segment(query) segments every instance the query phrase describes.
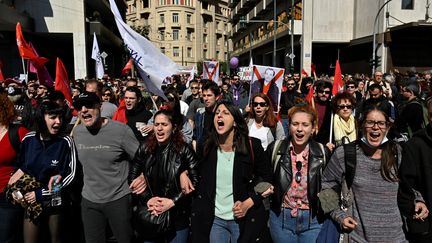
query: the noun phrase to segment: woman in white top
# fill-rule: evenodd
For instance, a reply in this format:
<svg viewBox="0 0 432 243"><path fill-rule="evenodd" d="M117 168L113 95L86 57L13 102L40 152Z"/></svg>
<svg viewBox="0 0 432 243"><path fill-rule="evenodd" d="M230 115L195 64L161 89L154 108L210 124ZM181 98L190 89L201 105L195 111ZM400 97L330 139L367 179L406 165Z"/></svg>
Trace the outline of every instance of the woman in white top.
<svg viewBox="0 0 432 243"><path fill-rule="evenodd" d="M277 120L272 107L271 102L268 96L262 93L258 93L252 97L252 108L248 120L249 136L257 138L261 140L261 144L265 151L269 143L277 139L285 139L285 133L281 122Z"/></svg>

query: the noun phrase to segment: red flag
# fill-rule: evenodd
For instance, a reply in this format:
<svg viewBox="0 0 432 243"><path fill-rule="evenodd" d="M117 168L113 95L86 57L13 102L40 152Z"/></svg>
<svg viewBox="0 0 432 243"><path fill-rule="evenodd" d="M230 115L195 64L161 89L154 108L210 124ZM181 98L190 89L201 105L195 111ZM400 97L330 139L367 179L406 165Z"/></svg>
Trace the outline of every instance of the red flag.
<svg viewBox="0 0 432 243"><path fill-rule="evenodd" d="M130 59L129 60L123 69L121 73L121 75L125 75L131 72L132 67L133 63L133 61L134 60Z"/></svg>
<svg viewBox="0 0 432 243"><path fill-rule="evenodd" d="M307 77L310 75L303 69L302 68L301 74L306 77Z"/></svg>
<svg viewBox="0 0 432 243"><path fill-rule="evenodd" d="M343 90L343 86L344 84L342 78L341 68L340 67L339 60L336 60L336 65L335 70L334 81L332 90L332 94L333 96L337 94L339 92Z"/></svg>
<svg viewBox="0 0 432 243"><path fill-rule="evenodd" d="M314 97L313 85L311 85L309 89L309 91L306 97L305 98L308 103L312 105Z"/></svg>
<svg viewBox="0 0 432 243"><path fill-rule="evenodd" d="M313 62L311 65L311 73L315 73L316 71L316 66Z"/></svg>
<svg viewBox="0 0 432 243"><path fill-rule="evenodd" d="M0 61L0 80L5 80L4 77L2 70L3 64L1 60Z"/></svg>
<svg viewBox="0 0 432 243"><path fill-rule="evenodd" d="M25 59L29 59L31 60L37 65L41 66L48 62L48 59L43 57L39 57L35 54L33 50L25 40L23 36L21 26L19 22L18 22L16 26L16 38L17 44L20 54L21 57Z"/></svg>
<svg viewBox="0 0 432 243"><path fill-rule="evenodd" d="M62 92L64 95L69 107L72 108L72 98L69 81L67 72L60 58L57 58L56 67L56 75L54 89Z"/></svg>
<svg viewBox="0 0 432 243"><path fill-rule="evenodd" d="M115 120L121 122L125 124L128 122L125 112L126 111L126 107L124 99L123 98L120 102L119 106L113 116L112 120Z"/></svg>
<svg viewBox="0 0 432 243"><path fill-rule="evenodd" d="M53 86L53 82L52 78L47 69L45 66L46 65L41 65L35 64L33 60L31 60L30 63L29 68L29 72L36 73L40 84L42 84L51 87ZM39 56L36 50L32 44L33 43L29 42L29 46L30 46L37 57L39 57Z"/></svg>

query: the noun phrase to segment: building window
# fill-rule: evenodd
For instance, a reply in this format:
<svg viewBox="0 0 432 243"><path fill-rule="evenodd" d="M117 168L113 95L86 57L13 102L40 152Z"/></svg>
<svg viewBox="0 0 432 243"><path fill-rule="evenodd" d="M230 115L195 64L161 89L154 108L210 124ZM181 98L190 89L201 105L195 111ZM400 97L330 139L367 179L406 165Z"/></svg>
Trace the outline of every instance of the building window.
<svg viewBox="0 0 432 243"><path fill-rule="evenodd" d="M207 57L207 51L205 48L203 51L203 58L206 59Z"/></svg>
<svg viewBox="0 0 432 243"><path fill-rule="evenodd" d="M180 51L179 47L173 47L173 56L175 57L179 57L180 55Z"/></svg>
<svg viewBox="0 0 432 243"><path fill-rule="evenodd" d="M192 32L187 32L187 36L186 37L188 41L189 39L189 42L192 38Z"/></svg>
<svg viewBox="0 0 432 243"><path fill-rule="evenodd" d="M174 29L173 32L173 40L178 40L179 38L179 30L178 29Z"/></svg>
<svg viewBox="0 0 432 243"><path fill-rule="evenodd" d="M160 14L159 17L160 17L159 20L160 18L160 23L163 24L164 22L164 14Z"/></svg>
<svg viewBox="0 0 432 243"><path fill-rule="evenodd" d="M174 23L178 23L179 21L179 14L177 13L173 13L172 16L172 22Z"/></svg>
<svg viewBox="0 0 432 243"><path fill-rule="evenodd" d="M160 47L161 53L165 54L166 52L165 47L161 47L161 49Z"/></svg>
<svg viewBox="0 0 432 243"><path fill-rule="evenodd" d="M403 0L401 1L402 3L402 9L409 10L413 10L414 8L414 0Z"/></svg>
<svg viewBox="0 0 432 243"><path fill-rule="evenodd" d="M221 52L217 51L216 52L216 59L219 59L219 53Z"/></svg>
<svg viewBox="0 0 432 243"><path fill-rule="evenodd" d="M150 0L142 0L142 7L145 8L149 8L150 6Z"/></svg>
<svg viewBox="0 0 432 243"><path fill-rule="evenodd" d="M188 47L187 50L187 57L190 58L192 57L192 48Z"/></svg>
<svg viewBox="0 0 432 243"><path fill-rule="evenodd" d="M188 24L191 24L191 18L192 18L191 14L187 14L187 18L186 16L187 20L186 18Z"/></svg>
<svg viewBox="0 0 432 243"><path fill-rule="evenodd" d="M222 38L217 38L217 44L219 47L220 43L220 39Z"/></svg>
<svg viewBox="0 0 432 243"><path fill-rule="evenodd" d="M203 42L206 43L208 42L208 38L207 34L204 34L203 37Z"/></svg>
<svg viewBox="0 0 432 243"><path fill-rule="evenodd" d="M160 36L160 40L163 41L165 40L165 31L162 30L159 32Z"/></svg>

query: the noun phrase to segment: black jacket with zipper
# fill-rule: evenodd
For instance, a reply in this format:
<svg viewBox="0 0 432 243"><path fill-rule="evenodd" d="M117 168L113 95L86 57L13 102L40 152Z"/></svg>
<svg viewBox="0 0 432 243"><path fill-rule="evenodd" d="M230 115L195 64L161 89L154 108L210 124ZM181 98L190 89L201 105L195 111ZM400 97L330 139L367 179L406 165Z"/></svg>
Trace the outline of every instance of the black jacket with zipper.
<svg viewBox="0 0 432 243"><path fill-rule="evenodd" d="M194 186L198 183L198 177L196 167L198 161L192 148L187 144L182 145L180 151L176 150L175 145L171 142L165 146L158 146L155 152L151 152L146 145L146 143L142 143L136 153L131 169L129 177L130 181L139 176L142 171L147 181L147 187L144 193L139 196L149 199L153 196L157 196L172 199L176 203L174 207L170 209L171 219L174 224L176 229L186 228L189 224L190 205L191 201L190 197L183 194L180 184L180 174L187 170L188 175Z"/></svg>
<svg viewBox="0 0 432 243"><path fill-rule="evenodd" d="M307 195L312 215L312 217L319 215L321 216L318 195L321 189L321 173L326 163L327 158L329 158L329 151L326 149L323 150L317 141L309 140L308 172L307 179ZM285 159L279 163L276 160L277 165L274 172L273 184L274 186L274 193L271 199L271 209L278 215L280 214L284 196L290 188L292 181L293 173L291 157L289 153L289 146L287 146ZM271 156L274 148L274 142L267 147L267 154ZM290 138L287 138L287 142L290 143Z"/></svg>

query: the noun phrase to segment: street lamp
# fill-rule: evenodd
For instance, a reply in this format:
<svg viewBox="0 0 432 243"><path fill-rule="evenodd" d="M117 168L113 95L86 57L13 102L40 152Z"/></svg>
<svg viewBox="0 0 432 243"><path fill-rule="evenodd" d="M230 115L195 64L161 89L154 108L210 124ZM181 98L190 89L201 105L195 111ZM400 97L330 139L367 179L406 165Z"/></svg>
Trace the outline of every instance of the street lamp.
<svg viewBox="0 0 432 243"><path fill-rule="evenodd" d="M375 66L377 62L376 61L376 27L378 18L381 11L388 3L392 1L393 0L388 0L381 6L376 15L373 28L373 42L372 59L373 62L372 67L372 75L374 75L376 66Z"/></svg>
<svg viewBox="0 0 432 243"><path fill-rule="evenodd" d="M288 31L290 31L292 35L293 33L291 29L288 24L281 21L273 20L274 24L273 25L273 65L275 68L276 64L276 41L277 37L276 34L277 28L276 23L287 27ZM268 23L271 21L261 20L240 20L239 23ZM293 44L291 47L291 52L293 55ZM293 64L293 60L292 58L292 62ZM252 44L251 47L252 49ZM275 0L274 2L276 2Z"/></svg>

